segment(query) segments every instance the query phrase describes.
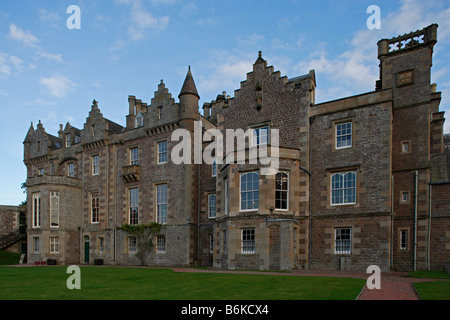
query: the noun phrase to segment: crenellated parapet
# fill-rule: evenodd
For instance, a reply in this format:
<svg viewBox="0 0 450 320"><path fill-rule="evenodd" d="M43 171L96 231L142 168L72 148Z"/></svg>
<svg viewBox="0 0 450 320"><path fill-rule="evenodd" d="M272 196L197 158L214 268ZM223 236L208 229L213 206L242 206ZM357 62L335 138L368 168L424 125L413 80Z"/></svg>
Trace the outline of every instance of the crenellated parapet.
<svg viewBox="0 0 450 320"><path fill-rule="evenodd" d="M433 46L437 41L437 32L438 24L433 24L423 29L389 39L383 39L378 42L378 56L379 58L385 55L395 54L403 51L422 46L430 45Z"/></svg>

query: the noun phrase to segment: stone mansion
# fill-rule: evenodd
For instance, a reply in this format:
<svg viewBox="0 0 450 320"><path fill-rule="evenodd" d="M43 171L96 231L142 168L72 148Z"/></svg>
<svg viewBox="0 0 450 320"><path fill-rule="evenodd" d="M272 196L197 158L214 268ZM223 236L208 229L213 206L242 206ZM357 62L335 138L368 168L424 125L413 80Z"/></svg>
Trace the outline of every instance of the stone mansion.
<svg viewBox="0 0 450 320"><path fill-rule="evenodd" d="M378 42L379 80L374 83L374 91L323 103L315 103L316 78L314 70L293 78L282 76L259 54L251 70L232 97L220 93L214 101L202 104L203 113L198 112L200 99L190 67L177 101L161 80L149 104L131 95L124 126L106 119L95 99L82 129L67 123L54 135L48 134L40 120L35 129L32 123L24 141L24 162L27 168L27 263L51 260L61 265L102 263L106 265L198 266L229 269L283 270L316 269L364 270L371 265L378 265L382 271L442 269L450 258L450 156L444 145L444 112L438 110L442 94L430 83L433 49L437 41L437 25L433 24L421 30ZM201 123L204 130L244 129L252 133L244 145L247 156L252 148L272 144L271 133L275 128L279 131L278 170L275 174L262 175L263 164L248 161L227 163L220 158L211 163L177 165L171 159L172 150L179 143L170 138L175 130L184 129L194 134L196 123ZM156 222L163 227L153 235L144 258L139 255L139 236L124 229L123 225L147 225Z"/></svg>

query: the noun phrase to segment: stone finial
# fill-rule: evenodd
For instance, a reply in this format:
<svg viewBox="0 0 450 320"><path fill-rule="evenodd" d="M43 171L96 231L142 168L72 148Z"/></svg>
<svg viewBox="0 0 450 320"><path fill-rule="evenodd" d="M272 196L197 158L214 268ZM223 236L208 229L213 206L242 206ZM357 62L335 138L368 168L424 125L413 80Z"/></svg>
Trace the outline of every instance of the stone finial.
<svg viewBox="0 0 450 320"><path fill-rule="evenodd" d="M262 63L266 61L262 58L262 51L259 51L258 53L258 57L256 61L255 60L255 64Z"/></svg>

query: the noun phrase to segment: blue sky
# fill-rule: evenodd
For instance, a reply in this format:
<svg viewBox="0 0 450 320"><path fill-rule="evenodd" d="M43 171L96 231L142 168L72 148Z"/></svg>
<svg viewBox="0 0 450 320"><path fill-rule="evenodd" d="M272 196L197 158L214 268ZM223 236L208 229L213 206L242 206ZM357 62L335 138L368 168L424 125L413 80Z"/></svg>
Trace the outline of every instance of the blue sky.
<svg viewBox="0 0 450 320"><path fill-rule="evenodd" d="M441 109L446 111L446 117L450 118L450 2L446 0L363 1L359 0L173 0L0 0L0 204L17 205L26 198L19 186L26 180L26 169L23 163L23 141L32 121L35 127L40 119L49 134L57 135L59 124L70 124L81 129L88 115L92 100L96 99L104 116L124 126L128 106L128 95L134 95L148 104L162 78L176 100L190 64L201 97L200 106L212 100L224 90L232 96L251 69L260 49L268 63L288 77L303 75L315 68L317 81L316 103L374 90L375 82L378 78L377 41L424 28L432 23L439 23L438 42L435 48L432 80L443 94ZM381 30L369 30L365 24L370 15L366 12L369 5L378 5L381 10ZM71 14L65 12L71 4L81 8L81 29L69 30L65 24ZM450 120L446 124L445 131L450 133Z"/></svg>

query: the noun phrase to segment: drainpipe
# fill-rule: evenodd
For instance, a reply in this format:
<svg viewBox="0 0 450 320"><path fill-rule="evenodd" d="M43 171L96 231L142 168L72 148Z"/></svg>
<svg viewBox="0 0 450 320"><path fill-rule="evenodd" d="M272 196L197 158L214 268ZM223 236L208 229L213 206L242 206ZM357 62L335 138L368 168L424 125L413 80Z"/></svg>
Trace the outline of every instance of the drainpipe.
<svg viewBox="0 0 450 320"><path fill-rule="evenodd" d="M201 256L200 251L201 253L200 238L200 224L201 202L201 184L200 182L201 178L200 174L201 168L201 164L197 164L197 180L198 178L197 185L197 264L200 265L201 260ZM215 227L213 227L213 242L214 240L214 233ZM212 257L213 267L214 265L214 252L213 254L213 259ZM215 178L216 182L216 187L217 185L217 181ZM217 170L216 172L216 177L217 175ZM213 253L214 251L214 246L213 248ZM216 167L217 169L217 165L216 163ZM217 194L217 189L216 192Z"/></svg>
<svg viewBox="0 0 450 320"><path fill-rule="evenodd" d="M428 225L427 246L427 268L429 272L431 268L430 263L430 246L431 228L431 217L432 213L431 199L432 187L430 183L429 186L429 205L428 212L429 210Z"/></svg>
<svg viewBox="0 0 450 320"><path fill-rule="evenodd" d="M391 236L390 255L390 265L391 271L393 268L393 252L394 248L393 244L394 230L394 177L392 174L391 181Z"/></svg>
<svg viewBox="0 0 450 320"><path fill-rule="evenodd" d="M114 147L115 154L114 157L114 204L113 202L114 210L114 225L113 232L114 230L113 237L113 260L116 265L117 263L117 256L116 258L117 252L117 198L118 200L117 193L117 186L118 164L118 158L117 143Z"/></svg>
<svg viewBox="0 0 450 320"><path fill-rule="evenodd" d="M308 243L309 241L308 248L308 270L312 269L311 268L311 263L312 241L312 216L311 207L312 209L311 200L311 161L312 157L311 153L312 147L311 149L312 125L315 119L315 116L313 116L309 118L309 136L308 140L309 148L309 161L308 165L309 167L309 171L306 171L309 177L309 194L308 198L309 204L309 232Z"/></svg>
<svg viewBox="0 0 450 320"><path fill-rule="evenodd" d="M309 193L308 199L309 205L309 227L308 246L308 270L310 270L310 258L312 243L311 238L312 230L311 207L311 172L305 169L300 166L299 169L300 169L306 173L308 174L309 180L309 189L308 193Z"/></svg>
<svg viewBox="0 0 450 320"><path fill-rule="evenodd" d="M417 257L417 220L418 192L418 171L416 170L414 174L415 176L415 194L414 213L414 255L413 259L414 259L413 263L414 265L413 270L416 271Z"/></svg>

